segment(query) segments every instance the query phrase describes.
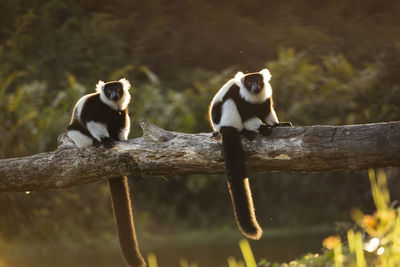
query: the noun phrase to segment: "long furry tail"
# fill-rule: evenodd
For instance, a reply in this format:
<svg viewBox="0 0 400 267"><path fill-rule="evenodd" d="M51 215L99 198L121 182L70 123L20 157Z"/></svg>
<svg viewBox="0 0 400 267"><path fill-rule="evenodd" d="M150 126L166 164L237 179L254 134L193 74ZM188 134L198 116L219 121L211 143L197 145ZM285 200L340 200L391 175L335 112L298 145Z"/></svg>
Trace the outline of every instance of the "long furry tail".
<svg viewBox="0 0 400 267"><path fill-rule="evenodd" d="M120 245L125 259L130 267L142 267L147 266L139 250L136 235L133 218L131 201L130 194L127 177L123 176L124 177L110 179L108 180L111 194L111 199L118 232Z"/></svg>
<svg viewBox="0 0 400 267"><path fill-rule="evenodd" d="M256 219L254 206L249 183L246 173L244 154L240 137L238 130L232 127L221 127L220 132L222 136L223 149L226 169L227 169L228 185L236 219L239 228L246 237L253 239L260 239L262 235L262 231Z"/></svg>

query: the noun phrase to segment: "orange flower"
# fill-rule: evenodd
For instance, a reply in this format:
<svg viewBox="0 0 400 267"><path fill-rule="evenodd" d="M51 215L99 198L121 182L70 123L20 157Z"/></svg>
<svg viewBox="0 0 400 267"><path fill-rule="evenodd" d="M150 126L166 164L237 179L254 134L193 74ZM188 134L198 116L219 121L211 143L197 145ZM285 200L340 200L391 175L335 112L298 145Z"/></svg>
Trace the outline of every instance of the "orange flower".
<svg viewBox="0 0 400 267"><path fill-rule="evenodd" d="M330 236L326 238L325 238L322 243L322 245L328 249L332 249L336 246L340 244L340 238L337 236Z"/></svg>
<svg viewBox="0 0 400 267"><path fill-rule="evenodd" d="M363 225L367 226L365 227L373 228L375 227L377 222L376 218L370 215L364 215L363 220Z"/></svg>

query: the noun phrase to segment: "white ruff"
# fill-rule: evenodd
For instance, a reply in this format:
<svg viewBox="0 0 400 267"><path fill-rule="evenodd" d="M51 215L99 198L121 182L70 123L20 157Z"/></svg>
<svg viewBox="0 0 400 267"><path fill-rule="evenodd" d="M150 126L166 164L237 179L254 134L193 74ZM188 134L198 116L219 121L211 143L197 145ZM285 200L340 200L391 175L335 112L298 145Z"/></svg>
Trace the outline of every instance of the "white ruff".
<svg viewBox="0 0 400 267"><path fill-rule="evenodd" d="M96 85L96 92L100 93L101 92L103 91L105 84L103 81L99 80L97 84Z"/></svg>
<svg viewBox="0 0 400 267"><path fill-rule="evenodd" d="M128 114L126 116L126 120L125 127L122 129L121 130L119 134L119 139L122 140L127 140L128 138L128 137L130 130L130 118Z"/></svg>
<svg viewBox="0 0 400 267"><path fill-rule="evenodd" d="M123 96L117 103L119 110L125 110L130 102L131 98L131 96L129 92L130 87L131 89L131 85L130 82L125 78L123 78L119 80L123 86L124 95Z"/></svg>

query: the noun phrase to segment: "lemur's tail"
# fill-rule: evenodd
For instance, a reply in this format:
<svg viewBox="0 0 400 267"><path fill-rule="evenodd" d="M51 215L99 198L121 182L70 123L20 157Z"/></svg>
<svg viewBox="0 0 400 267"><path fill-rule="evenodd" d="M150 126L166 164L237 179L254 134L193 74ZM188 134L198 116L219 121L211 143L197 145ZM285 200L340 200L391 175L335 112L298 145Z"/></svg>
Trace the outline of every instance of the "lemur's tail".
<svg viewBox="0 0 400 267"><path fill-rule="evenodd" d="M130 194L127 177L123 176L124 177L109 179L109 184L111 195L112 204L118 232L120 245L125 259L130 267L142 267L147 266L139 250L136 235L132 213L132 207L131 203Z"/></svg>
<svg viewBox="0 0 400 267"><path fill-rule="evenodd" d="M223 149L226 169L227 170L228 186L233 204L235 217L239 228L246 237L253 239L260 239L262 235L262 231L256 219L252 196L248 179L246 173L244 154L240 137L238 130L232 127L221 127L220 132L222 136Z"/></svg>

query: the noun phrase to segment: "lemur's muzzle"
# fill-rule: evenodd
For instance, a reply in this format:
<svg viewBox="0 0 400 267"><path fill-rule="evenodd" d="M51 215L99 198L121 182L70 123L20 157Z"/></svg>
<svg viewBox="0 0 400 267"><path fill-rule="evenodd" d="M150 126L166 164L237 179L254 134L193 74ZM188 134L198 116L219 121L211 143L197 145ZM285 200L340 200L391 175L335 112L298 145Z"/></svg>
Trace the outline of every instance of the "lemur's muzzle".
<svg viewBox="0 0 400 267"><path fill-rule="evenodd" d="M119 99L120 97L119 93L115 91L112 91L110 95L110 99L113 101L115 101Z"/></svg>
<svg viewBox="0 0 400 267"><path fill-rule="evenodd" d="M256 82L254 82L251 87L251 93L254 94L258 94L261 90L260 85Z"/></svg>

